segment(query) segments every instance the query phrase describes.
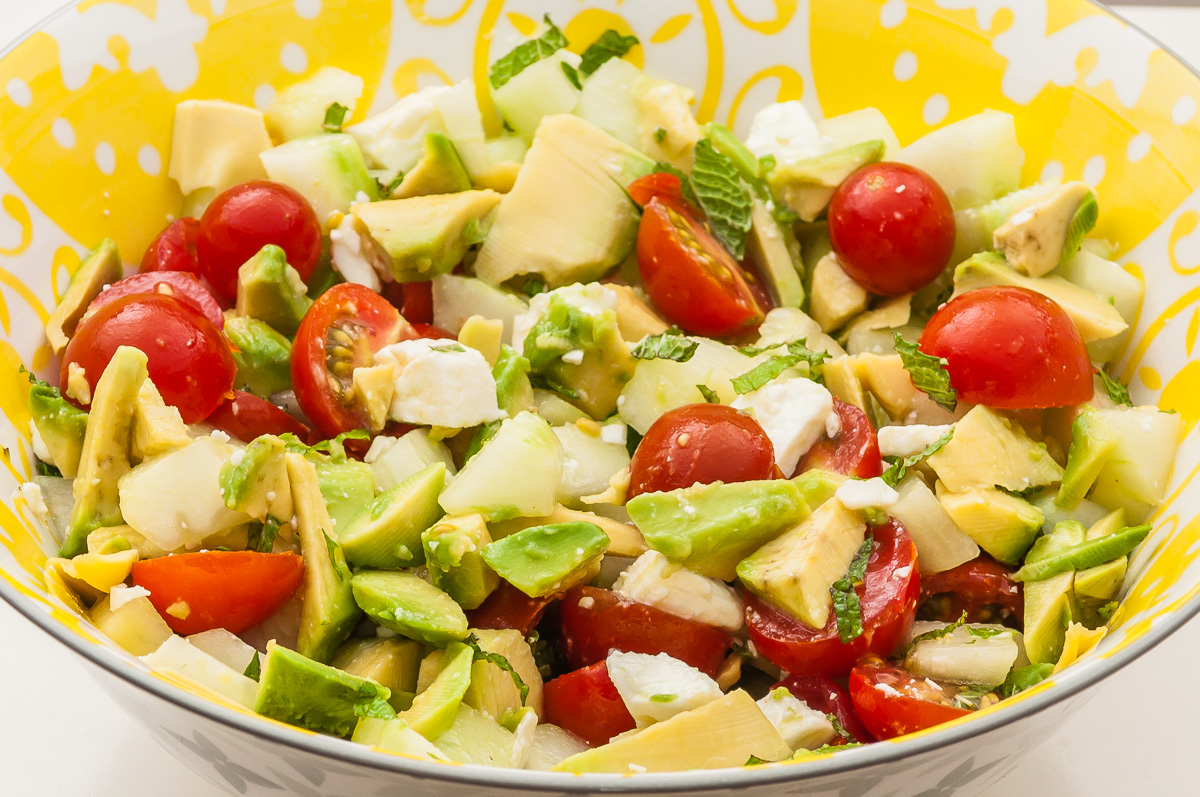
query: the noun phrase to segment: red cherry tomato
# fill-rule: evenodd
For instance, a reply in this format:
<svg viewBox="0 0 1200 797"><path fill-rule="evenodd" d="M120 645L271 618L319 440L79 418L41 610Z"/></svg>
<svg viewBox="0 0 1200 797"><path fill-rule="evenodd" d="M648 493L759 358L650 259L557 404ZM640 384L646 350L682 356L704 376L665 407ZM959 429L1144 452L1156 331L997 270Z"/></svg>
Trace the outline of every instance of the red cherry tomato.
<svg viewBox="0 0 1200 797"><path fill-rule="evenodd" d="M547 606L554 601L555 597L532 598L506 582L501 582L499 587L493 591L478 608L467 612L470 627L485 629L517 629L527 638L537 626Z"/></svg>
<svg viewBox="0 0 1200 797"><path fill-rule="evenodd" d="M629 193L634 202L643 207L647 206L653 198L658 198L678 208L683 209L688 207L682 192L682 185L680 179L674 175L663 172L655 172L637 179L628 186Z"/></svg>
<svg viewBox="0 0 1200 797"><path fill-rule="evenodd" d="M750 289L746 274L703 225L680 208L655 196L645 208L639 228L637 251L640 275L650 298L668 320L689 332L709 336L723 336L743 331L761 322L763 313Z"/></svg>
<svg viewBox="0 0 1200 797"><path fill-rule="evenodd" d="M431 339L435 340L440 339L456 340L457 336L448 331L430 324L414 323L411 326L414 334L421 338Z"/></svg>
<svg viewBox="0 0 1200 797"><path fill-rule="evenodd" d="M414 324L432 324L433 312L432 283L427 281L402 283L403 298L402 313L406 320Z"/></svg>
<svg viewBox="0 0 1200 797"><path fill-rule="evenodd" d="M718 672L732 644L732 639L724 632L669 613L652 606L633 601L611 591L592 587L582 586L571 589L561 601L561 624L566 658L572 667L584 667L604 660L611 650L652 654L665 653L713 676Z"/></svg>
<svg viewBox="0 0 1200 797"><path fill-rule="evenodd" d="M181 635L188 635L218 628L237 634L261 624L287 603L301 582L304 572L304 558L294 553L263 553L252 551L206 551L143 560L133 564L132 583L149 590L151 602L172 630ZM186 618L180 616L180 601L187 606Z"/></svg>
<svg viewBox="0 0 1200 797"><path fill-rule="evenodd" d="M167 403L177 407L185 424L203 421L231 391L237 368L224 336L208 319L178 299L160 294L135 294L120 298L102 307L80 324L64 353L60 377L63 391L67 388L71 363L84 368L86 378L94 394L96 385L116 350L123 345L135 347L147 354L149 376Z"/></svg>
<svg viewBox="0 0 1200 797"><path fill-rule="evenodd" d="M238 185L219 194L207 208L200 221L197 256L203 273L219 295L228 300L236 300L238 268L265 246L271 244L282 247L289 263L306 282L317 265L322 249L321 224L309 202L291 187L260 179Z"/></svg>
<svg viewBox="0 0 1200 797"><path fill-rule="evenodd" d="M922 576L918 614L920 619L954 622L965 612L969 623L999 623L1008 621L1019 627L1023 624L1023 592L1021 584L1012 579L1014 568L999 563L984 554L951 570Z"/></svg>
<svg viewBox="0 0 1200 797"><path fill-rule="evenodd" d="M351 283L334 285L317 299L307 312L298 328L292 352L291 369L293 385L300 406L322 436L330 438L347 431L370 428L366 409L356 402L352 385L352 371L356 367L373 365L375 351L404 337L416 337L411 328L396 309L378 294L364 286Z"/></svg>
<svg viewBox="0 0 1200 797"><path fill-rule="evenodd" d="M877 657L871 657L856 665L850 673L849 690L854 706L865 727L877 738L883 740L916 732L966 716L972 711L953 705L952 698L956 690L952 687L942 690L926 679L915 676L903 669L891 666Z"/></svg>
<svg viewBox="0 0 1200 797"><path fill-rule="evenodd" d="M310 441L311 430L279 407L253 394L235 390L233 397L222 402L206 420L209 424L246 443L263 434L279 435L287 433L293 434L302 441Z"/></svg>
<svg viewBox="0 0 1200 797"><path fill-rule="evenodd" d="M152 242L145 252L139 268L139 272L168 271L188 272L199 275L200 271L198 262L197 249L200 223L196 218L184 217L170 223Z"/></svg>
<svg viewBox="0 0 1200 797"><path fill-rule="evenodd" d="M1075 405L1089 400L1093 394L1092 368L1085 344L1071 319L1059 305L1041 294L1019 287L996 286L969 291L944 305L933 315L921 336L919 347L924 353L946 359L951 382L961 401L1008 409L1043 408Z"/></svg>
<svg viewBox="0 0 1200 797"><path fill-rule="evenodd" d="M786 672L794 674L840 676L846 674L857 660L870 653L888 656L905 639L913 623L920 586L915 545L906 529L895 521L873 528L874 542L863 584L858 587L864 633L849 643L840 642L832 608L825 629L813 629L751 593L746 594L746 620L750 638L763 656Z"/></svg>
<svg viewBox="0 0 1200 797"><path fill-rule="evenodd" d="M830 241L846 273L870 292L887 296L897 296L917 290L930 282L945 269L953 252L956 227L952 207L944 191L930 175L911 166L895 163L877 163L860 168L839 186L831 200L828 216Z"/></svg>
<svg viewBox="0 0 1200 797"><path fill-rule="evenodd" d="M883 471L882 462L876 431L863 411L835 397L834 408L840 423L840 431L835 437L823 439L814 444L801 460L797 473L816 468L865 479L880 476Z"/></svg>
<svg viewBox="0 0 1200 797"><path fill-rule="evenodd" d="M218 329L224 329L224 315L215 299L194 274L183 271L168 271L163 270L135 274L117 281L101 292L86 309L89 315L119 298L135 294L160 294L173 297L195 309L207 318Z"/></svg>
<svg viewBox="0 0 1200 797"><path fill-rule="evenodd" d="M556 725L574 734L593 747L605 744L613 737L634 728L635 722L608 674L606 662L602 661L588 667L565 674L544 684L542 721Z"/></svg>
<svg viewBox="0 0 1200 797"><path fill-rule="evenodd" d="M728 406L716 404L693 404L667 411L651 425L635 451L630 466L629 499L643 493L666 491L718 481L729 483L773 478L775 470L773 445L761 427L748 415Z"/></svg>
<svg viewBox="0 0 1200 797"><path fill-rule="evenodd" d="M875 741L874 737L866 730L856 713L849 694L834 681L824 676L812 675L789 675L774 686L787 689L793 696L803 701L813 710L835 716L853 741L865 744ZM834 745L847 740L836 740L829 744Z"/></svg>

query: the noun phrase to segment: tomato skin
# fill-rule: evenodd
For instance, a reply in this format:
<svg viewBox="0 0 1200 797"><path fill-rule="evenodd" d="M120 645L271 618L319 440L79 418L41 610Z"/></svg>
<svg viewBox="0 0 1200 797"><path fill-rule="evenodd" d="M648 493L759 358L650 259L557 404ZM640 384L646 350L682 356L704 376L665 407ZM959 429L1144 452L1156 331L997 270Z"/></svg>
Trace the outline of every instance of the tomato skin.
<svg viewBox="0 0 1200 797"><path fill-rule="evenodd" d="M561 602L561 625L566 659L572 667L580 668L604 661L611 650L651 654L666 653L712 676L718 672L732 644L732 638L724 632L669 613L652 606L632 601L612 591L586 586L577 586L568 591Z"/></svg>
<svg viewBox="0 0 1200 797"><path fill-rule="evenodd" d="M1007 409L1042 408L1077 405L1093 396L1092 368L1088 352L1077 328L1063 309L1046 296L1024 288L999 286L971 290L942 306L929 321L918 344L924 353L946 359L951 382L961 401Z"/></svg>
<svg viewBox="0 0 1200 797"><path fill-rule="evenodd" d="M182 636L220 628L237 634L259 625L281 608L290 598L300 584L304 573L304 559L296 553L264 553L253 551L205 551L141 560L132 566L132 583L150 590L150 600L171 629ZM166 611L180 600L188 605L190 612L183 620Z"/></svg>
<svg viewBox="0 0 1200 797"><path fill-rule="evenodd" d="M402 314L411 324L432 324L433 318L432 282L427 281L402 283L403 299Z"/></svg>
<svg viewBox="0 0 1200 797"><path fill-rule="evenodd" d="M718 337L742 331L761 323L763 316L741 268L708 231L685 211L654 197L645 208L639 227L637 250L639 269L645 287L654 304L668 320L688 332L714 337Z"/></svg>
<svg viewBox="0 0 1200 797"><path fill-rule="evenodd" d="M948 264L954 248L956 227L952 206L944 191L930 175L914 167L897 163L876 163L859 169L840 185L833 195L828 212L831 244L847 274L871 293L887 296L897 296L917 290L935 279Z"/></svg>
<svg viewBox="0 0 1200 797"><path fill-rule="evenodd" d="M614 736L635 728L635 722L620 696L608 673L605 660L595 664L563 675L546 683L543 692L543 721L556 725L574 734L593 747L605 744Z"/></svg>
<svg viewBox="0 0 1200 797"><path fill-rule="evenodd" d="M834 681L824 676L812 675L789 675L775 684L775 688L785 688L794 696L803 701L811 708L822 713L834 715L854 741L865 744L875 741L875 737L868 732L857 715L849 694ZM836 740L831 744L838 744Z"/></svg>
<svg viewBox="0 0 1200 797"><path fill-rule="evenodd" d="M947 571L922 576L918 614L921 619L955 622L966 612L969 623L996 623L1010 620L1022 627L1024 605L1022 584L1011 579L1015 569L994 560L983 553L977 558Z"/></svg>
<svg viewBox="0 0 1200 797"><path fill-rule="evenodd" d="M201 219L197 247L199 263L207 279L220 296L231 301L236 299L238 268L266 245L273 244L283 248L288 262L306 282L315 269L321 253L321 225L312 207L302 195L290 187L265 180L255 180L237 185L219 194L205 211Z"/></svg>
<svg viewBox="0 0 1200 797"><path fill-rule="evenodd" d="M813 629L751 593L746 594L746 620L750 638L763 656L786 672L801 675L826 675L832 677L844 676L859 659L868 654L888 655L904 641L914 621L921 580L916 565L916 548L907 530L894 519L873 529L874 542L863 584L859 588L864 633L849 643L841 643L832 609L825 629Z"/></svg>
<svg viewBox="0 0 1200 797"><path fill-rule="evenodd" d="M196 218L184 217L171 222L152 242L145 252L139 267L139 272L172 271L200 274L197 251L200 223Z"/></svg>
<svg viewBox="0 0 1200 797"><path fill-rule="evenodd" d="M666 491L718 481L729 483L773 478L775 469L773 445L759 424L746 414L726 405L712 404L693 404L673 409L660 416L647 430L631 459L628 498L644 493Z"/></svg>
<svg viewBox="0 0 1200 797"><path fill-rule="evenodd" d="M682 183L677 176L663 172L655 172L639 178L629 185L627 190L634 202L643 208L649 204L652 199L657 198L678 208L686 208L687 204L682 192Z"/></svg>
<svg viewBox="0 0 1200 797"><path fill-rule="evenodd" d="M838 436L818 441L803 457L796 472L801 473L807 470L818 468L844 475L867 479L881 475L883 471L882 462L876 431L864 411L834 397L834 409L841 425Z"/></svg>
<svg viewBox="0 0 1200 797"><path fill-rule="evenodd" d="M471 628L492 629L515 629L520 631L527 638L537 626L545 610L556 598L552 596L533 599L503 580L481 605L475 609L466 612Z"/></svg>
<svg viewBox="0 0 1200 797"><path fill-rule="evenodd" d="M916 732L966 716L972 711L934 700L949 700L944 694L933 689L924 678L919 678L900 668L890 666L877 658L871 658L857 664L850 673L849 691L857 713L865 727L881 741Z"/></svg>
<svg viewBox="0 0 1200 797"><path fill-rule="evenodd" d="M287 433L293 434L302 441L311 442L311 430L279 407L251 393L234 390L233 397L222 402L205 421L244 442L248 442L263 434L279 435Z"/></svg>
<svg viewBox="0 0 1200 797"><path fill-rule="evenodd" d="M219 305L210 292L192 272L160 270L135 274L117 281L101 292L87 308L87 314L92 313L122 297L135 294L161 294L173 297L192 307L207 318L218 329L224 329L224 316Z"/></svg>
<svg viewBox="0 0 1200 797"><path fill-rule="evenodd" d="M384 346L415 334L396 309L381 296L365 286L343 282L332 287L314 302L299 325L292 351L291 370L293 385L300 406L322 436L329 439L345 431L370 428L366 409L356 405L350 379L353 367L373 365L375 352ZM328 336L332 327L349 336L354 343L336 347L343 353L348 352L349 361L340 363L337 376L329 368Z"/></svg>
<svg viewBox="0 0 1200 797"><path fill-rule="evenodd" d="M450 332L432 324L414 323L411 325L413 331L419 338L423 338L436 340L438 339L457 340L457 336Z"/></svg>
<svg viewBox="0 0 1200 797"><path fill-rule="evenodd" d="M64 354L60 376L62 390L66 392L72 362L82 366L93 393L101 375L118 348L124 344L137 348L147 354L149 376L167 403L177 407L185 424L203 421L231 391L237 368L224 336L209 320L188 305L174 298L160 294L133 294L118 299L102 307L80 323Z"/></svg>

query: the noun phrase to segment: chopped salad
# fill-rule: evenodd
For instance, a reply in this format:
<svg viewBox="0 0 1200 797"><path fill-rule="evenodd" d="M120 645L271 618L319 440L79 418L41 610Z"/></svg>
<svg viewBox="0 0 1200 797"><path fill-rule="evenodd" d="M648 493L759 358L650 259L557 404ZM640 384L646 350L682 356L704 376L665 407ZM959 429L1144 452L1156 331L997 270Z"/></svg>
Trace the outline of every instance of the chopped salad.
<svg viewBox="0 0 1200 797"><path fill-rule="evenodd" d="M30 374L29 409L38 473L20 494L48 523L62 548L46 567L50 582L114 642L145 662L272 719L418 759L571 772L638 773L799 761L963 718L1033 686L1089 651L1104 635L1152 513L1164 499L1184 425L1179 416L1138 405L1107 369L1120 359L1142 300L1143 284L1114 261L1115 245L1091 235L1100 215L1094 189L1076 180L1020 186L1023 155L1010 115L986 110L903 145L874 108L816 122L799 101L763 107L743 141L722 125L696 122L688 88L651 77L623 58L639 41L611 30L594 42L570 42L548 17L540 33L492 65L488 84L427 87L366 118L359 111L363 79L329 66L280 93L264 111L218 100L185 100L176 110L170 168L184 204L128 277L114 243L105 240L83 262L45 329L62 369L46 382Z"/></svg>

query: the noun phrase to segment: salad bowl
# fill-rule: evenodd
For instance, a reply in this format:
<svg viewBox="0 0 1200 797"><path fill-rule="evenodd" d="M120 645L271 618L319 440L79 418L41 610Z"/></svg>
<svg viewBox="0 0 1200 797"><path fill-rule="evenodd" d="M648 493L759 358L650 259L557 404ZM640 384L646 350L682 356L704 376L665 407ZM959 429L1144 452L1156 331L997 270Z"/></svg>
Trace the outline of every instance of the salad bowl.
<svg viewBox="0 0 1200 797"><path fill-rule="evenodd" d="M0 597L79 655L100 684L186 765L232 793L320 795L413 794L630 793L885 795L976 793L1003 776L1037 738L1046 738L1097 682L1155 646L1200 610L1200 495L1190 485L1200 467L1200 445L1192 432L1200 414L1200 369L1190 361L1200 323L1200 78L1144 34L1089 0L679 0L269 0L83 0L61 10L0 56L0 495ZM1077 664L1012 699L937 729L809 760L732 770L629 775L568 775L422 762L297 729L211 699L202 689L154 671L104 638L43 575L54 540L17 489L34 468L24 370L43 374L55 366L42 328L89 247L108 237L125 253L142 252L184 199L167 174L173 111L181 100L218 98L263 108L282 89L324 66L334 65L366 79L359 118L419 89L468 77L485 86L488 64L530 33L548 11L569 37L588 42L607 29L636 34L643 45L630 57L640 66L695 90L696 116L744 134L755 111L772 102L800 99L817 120L873 105L883 112L904 144L939 126L992 108L1013 114L1025 155L1024 180L1081 179L1093 186L1104 212L1095 235L1118 243L1117 260L1147 288L1138 322L1117 370L1137 401L1180 413L1187 430L1166 500L1150 519L1155 530L1131 563L1123 601L1100 645Z"/></svg>

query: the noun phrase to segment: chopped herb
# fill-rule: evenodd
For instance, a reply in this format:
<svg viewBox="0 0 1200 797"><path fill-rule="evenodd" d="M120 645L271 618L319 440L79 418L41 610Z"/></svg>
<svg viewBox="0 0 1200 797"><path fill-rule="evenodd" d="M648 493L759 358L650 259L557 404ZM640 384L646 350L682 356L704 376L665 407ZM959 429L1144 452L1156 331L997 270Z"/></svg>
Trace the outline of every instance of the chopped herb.
<svg viewBox="0 0 1200 797"><path fill-rule="evenodd" d="M344 444L345 440L370 440L370 434L364 430L352 430L338 435L334 438L319 442L311 446L305 446L301 454L307 451L316 452L328 452L335 462L342 462L346 460L346 456ZM300 440L289 434L281 436L281 438L289 437L298 444Z"/></svg>
<svg viewBox="0 0 1200 797"><path fill-rule="evenodd" d="M341 133L343 123L349 111L347 107L335 102L326 109L324 119L323 128L326 133Z"/></svg>
<svg viewBox="0 0 1200 797"><path fill-rule="evenodd" d="M531 297L543 293L547 291L547 286L544 280L535 277L531 277L526 280L521 288L522 292Z"/></svg>
<svg viewBox="0 0 1200 797"><path fill-rule="evenodd" d="M698 348L698 342L690 339L674 330L669 330L663 334L646 336L632 351L632 357L643 360L664 359L682 363L690 360Z"/></svg>
<svg viewBox="0 0 1200 797"><path fill-rule="evenodd" d="M706 403L713 404L717 404L721 403L718 395L706 385L697 383L696 388L700 392Z"/></svg>
<svg viewBox="0 0 1200 797"><path fill-rule="evenodd" d="M832 726L836 734L840 738L853 740L853 738L846 729L838 717L832 713L826 713L825 716L827 720Z"/></svg>
<svg viewBox="0 0 1200 797"><path fill-rule="evenodd" d="M1010 672L1004 683L999 688L999 692L1002 697L1006 698L1028 689L1047 678L1053 673L1054 665L1047 663L1040 663L1014 669Z"/></svg>
<svg viewBox="0 0 1200 797"><path fill-rule="evenodd" d="M544 18L547 29L537 38L522 43L492 64L489 75L489 80L493 89L498 89L529 66L568 46L568 40L559 28L555 26L547 13Z"/></svg>
<svg viewBox="0 0 1200 797"><path fill-rule="evenodd" d="M576 400L580 398L578 393L574 390L555 379L549 376L541 374L531 373L529 376L533 387L548 390L554 392L567 399Z"/></svg>
<svg viewBox="0 0 1200 797"><path fill-rule="evenodd" d="M954 411L957 405L957 392L951 385L950 376L946 370L947 362L944 358L930 356L920 351L917 344L905 340L899 333L894 333L894 339L896 348L901 357L903 366L910 374L913 384L938 404L949 411Z"/></svg>
<svg viewBox="0 0 1200 797"><path fill-rule="evenodd" d="M571 65L565 61L561 63L562 70L570 83L578 90L582 90L582 81L579 72Z"/></svg>
<svg viewBox="0 0 1200 797"><path fill-rule="evenodd" d="M1029 500L1045 489L1044 486L1036 485L1020 490L1014 490L1005 488L999 485L995 485L996 488L1014 497L1024 500Z"/></svg>
<svg viewBox="0 0 1200 797"><path fill-rule="evenodd" d="M693 205L699 205L699 201L693 189L691 179L676 167L671 164L660 161L654 165L654 172L669 174L680 180L681 186L681 190L685 199Z"/></svg>
<svg viewBox="0 0 1200 797"><path fill-rule="evenodd" d="M270 553L273 549L274 542L283 524L280 519L268 514L265 522L261 530L256 550L265 553Z"/></svg>
<svg viewBox="0 0 1200 797"><path fill-rule="evenodd" d="M259 681L261 674L261 666L258 654L259 653L255 652L245 670L243 674L247 677L255 681Z"/></svg>
<svg viewBox="0 0 1200 797"><path fill-rule="evenodd" d="M55 466L39 460L36 464L36 470L39 475L62 478L62 472Z"/></svg>
<svg viewBox="0 0 1200 797"><path fill-rule="evenodd" d="M824 350L813 351L807 348L803 339L787 344L788 354L774 356L747 372L730 381L735 392L739 395L757 390L780 375L786 370L803 362L808 364L808 376L816 381L821 382L820 367L824 361L830 359L830 355Z"/></svg>
<svg viewBox="0 0 1200 797"><path fill-rule="evenodd" d="M904 479L908 469L913 467L923 460L941 450L953 437L954 430L952 428L921 451L909 456L892 460L890 466L882 475L882 479L893 488Z"/></svg>
<svg viewBox="0 0 1200 797"><path fill-rule="evenodd" d="M863 581L873 544L873 538L869 533L856 554L845 576L834 583L830 589L839 637L843 643L848 643L862 635L863 631L860 602L855 587Z"/></svg>
<svg viewBox="0 0 1200 797"><path fill-rule="evenodd" d="M814 754L822 754L838 752L839 751L863 746L862 742L851 741L846 743L837 745L823 745L811 751Z"/></svg>
<svg viewBox="0 0 1200 797"><path fill-rule="evenodd" d="M1097 609L1097 616L1105 623L1107 623L1119 606L1119 601L1110 601Z"/></svg>
<svg viewBox="0 0 1200 797"><path fill-rule="evenodd" d="M675 701L679 696L675 694L654 694L649 697L649 701L653 703L669 703Z"/></svg>
<svg viewBox="0 0 1200 797"><path fill-rule="evenodd" d="M751 215L752 203L749 189L740 178L737 166L732 159L716 150L710 140L706 138L698 142L695 147L695 160L690 179L692 189L714 235L736 260L740 260L744 256L747 235L751 227Z"/></svg>
<svg viewBox="0 0 1200 797"><path fill-rule="evenodd" d="M752 766L769 763L771 763L756 756L751 755L748 759L744 766Z"/></svg>
<svg viewBox="0 0 1200 797"><path fill-rule="evenodd" d="M667 132L665 128L659 127L654 130L653 137L656 143L661 143L665 140L667 136Z"/></svg>
<svg viewBox="0 0 1200 797"><path fill-rule="evenodd" d="M1133 406L1133 404L1128 389L1119 382L1115 380L1103 369L1097 369L1097 373L1100 377L1106 392L1110 399L1119 405Z"/></svg>
<svg viewBox="0 0 1200 797"><path fill-rule="evenodd" d="M904 655L907 656L915 647L918 643L937 639L945 637L951 634L957 629L965 624L967 620L967 614L965 610L957 620L941 628L931 630L915 636L910 642L905 651Z"/></svg>
<svg viewBox="0 0 1200 797"><path fill-rule="evenodd" d="M429 347L431 351L446 353L462 353L467 350L462 345L455 343L445 343L440 345L433 346Z"/></svg>
<svg viewBox="0 0 1200 797"><path fill-rule="evenodd" d="M996 686L984 685L971 685L960 688L953 698L953 702L957 707L969 710L977 710L980 706L980 699L996 690Z"/></svg>
<svg viewBox="0 0 1200 797"><path fill-rule="evenodd" d="M524 706L530 690L528 686L516 671L506 657L485 650L480 646L478 636L472 633L464 640L465 644L473 650L473 661L486 661L496 666L510 675L520 694L522 707Z"/></svg>
<svg viewBox="0 0 1200 797"><path fill-rule="evenodd" d="M629 427L626 434L626 448L631 458L636 451L643 437L636 429Z"/></svg>
<svg viewBox="0 0 1200 797"><path fill-rule="evenodd" d="M624 36L615 30L608 29L600 37L583 52L579 69L584 76L589 76L610 59L622 57L640 43L638 38L633 35Z"/></svg>
<svg viewBox="0 0 1200 797"><path fill-rule="evenodd" d="M972 626L967 626L967 630L971 637L981 639L986 639L1005 634L1011 634L1010 630L1002 628L980 628Z"/></svg>

